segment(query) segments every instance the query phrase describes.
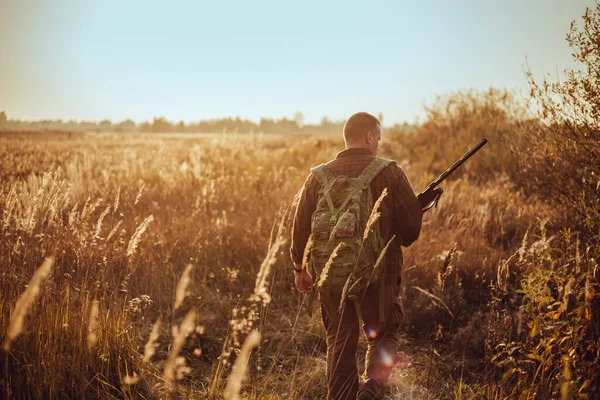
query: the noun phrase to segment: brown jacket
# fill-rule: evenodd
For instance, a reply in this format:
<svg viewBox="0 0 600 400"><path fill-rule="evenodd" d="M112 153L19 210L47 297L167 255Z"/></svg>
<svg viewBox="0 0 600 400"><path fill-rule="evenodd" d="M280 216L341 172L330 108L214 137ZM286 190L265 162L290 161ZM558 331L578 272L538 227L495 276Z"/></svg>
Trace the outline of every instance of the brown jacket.
<svg viewBox="0 0 600 400"><path fill-rule="evenodd" d="M389 193L383 200L380 207L380 231L385 244L393 235L397 235L394 241L389 247L387 255L387 276L391 279L395 279L399 283L402 264L402 255L401 246L407 246L414 242L419 236L422 220L422 214L421 207L403 170L397 164L393 163L381 171L371 182L371 190L374 202L379 198L385 187ZM320 186L315 176L310 174L304 184L301 193L293 225L292 243L290 250L292 261L296 264L301 264L304 250L311 232L311 218L316 208ZM336 176L343 175L351 177L358 177L366 166L375 158L367 149L359 148L351 148L338 153L335 159L326 164L327 168Z"/></svg>

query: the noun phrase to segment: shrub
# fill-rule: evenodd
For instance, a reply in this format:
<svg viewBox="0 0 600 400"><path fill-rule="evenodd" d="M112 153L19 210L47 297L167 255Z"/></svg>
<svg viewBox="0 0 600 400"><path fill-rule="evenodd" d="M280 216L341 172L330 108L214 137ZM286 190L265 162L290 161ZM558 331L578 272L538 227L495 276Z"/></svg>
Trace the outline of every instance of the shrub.
<svg viewBox="0 0 600 400"><path fill-rule="evenodd" d="M495 288L497 296L490 306L490 316L501 316L488 319L489 343L493 349L491 359L502 373L501 386L511 396L569 398L575 396L586 398L600 391L600 302L599 294L600 268L600 142L600 29L600 3L593 9L586 9L581 30L573 23L567 38L580 69L566 71L566 81L537 84L532 74L528 73L532 99L539 113L539 122L522 125L520 130L527 144L526 150L517 150L518 158L523 173L514 180L529 193L543 199L554 207L554 225L563 224L566 228L549 230L542 226L537 240L527 243L499 269Z"/></svg>
<svg viewBox="0 0 600 400"><path fill-rule="evenodd" d="M527 76L530 84L532 108L538 109L539 123L522 125L522 133L526 142L527 150L520 152L520 165L523 172L519 181L521 185L541 196L568 213L568 219L576 218L580 228L593 228L588 233L592 234L595 227L590 225L588 218L590 213L597 213L600 206L600 42L600 4L596 4L594 9L587 8L583 17L583 26L580 30L574 21L567 36L567 40L572 50L573 59L579 65L578 69L565 71L566 77L565 81L551 82L546 79L540 84L534 79L532 72L528 71Z"/></svg>

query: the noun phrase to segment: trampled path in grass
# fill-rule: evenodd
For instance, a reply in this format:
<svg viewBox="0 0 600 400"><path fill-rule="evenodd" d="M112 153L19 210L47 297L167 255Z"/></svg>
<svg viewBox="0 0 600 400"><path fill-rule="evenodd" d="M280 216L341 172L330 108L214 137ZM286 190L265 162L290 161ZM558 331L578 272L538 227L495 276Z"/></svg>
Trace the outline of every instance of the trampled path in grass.
<svg viewBox="0 0 600 400"><path fill-rule="evenodd" d="M448 365L437 351L433 350L432 343L424 343L418 344L412 339L406 336L402 336L398 350L396 364L390 376L385 398L387 400L420 400L444 398L448 397L455 398L453 394L456 390L456 384L450 376L449 371L445 371Z"/></svg>

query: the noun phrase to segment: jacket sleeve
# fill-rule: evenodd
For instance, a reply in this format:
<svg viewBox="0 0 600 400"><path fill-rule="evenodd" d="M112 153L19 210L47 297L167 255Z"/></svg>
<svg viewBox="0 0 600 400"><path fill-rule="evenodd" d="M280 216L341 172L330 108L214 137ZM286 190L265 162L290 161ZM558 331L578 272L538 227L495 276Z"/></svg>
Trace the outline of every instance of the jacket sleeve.
<svg viewBox="0 0 600 400"><path fill-rule="evenodd" d="M400 237L402 246L408 246L418 239L421 230L423 213L419 202L405 173L399 166L394 165L394 181L393 185L394 191L393 195L394 203L394 219L393 221L394 229Z"/></svg>
<svg viewBox="0 0 600 400"><path fill-rule="evenodd" d="M301 264L307 242L311 232L311 223L312 215L316 208L318 185L314 176L310 173L301 189L293 223L290 253L292 261L296 264Z"/></svg>

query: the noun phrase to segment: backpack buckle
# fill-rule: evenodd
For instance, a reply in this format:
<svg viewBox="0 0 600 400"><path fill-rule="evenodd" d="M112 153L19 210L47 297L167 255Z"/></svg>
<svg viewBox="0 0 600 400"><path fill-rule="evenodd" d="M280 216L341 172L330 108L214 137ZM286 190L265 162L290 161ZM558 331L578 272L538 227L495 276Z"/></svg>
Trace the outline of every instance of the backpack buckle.
<svg viewBox="0 0 600 400"><path fill-rule="evenodd" d="M329 221L329 225L331 226L335 226L337 223L337 215L332 215Z"/></svg>

